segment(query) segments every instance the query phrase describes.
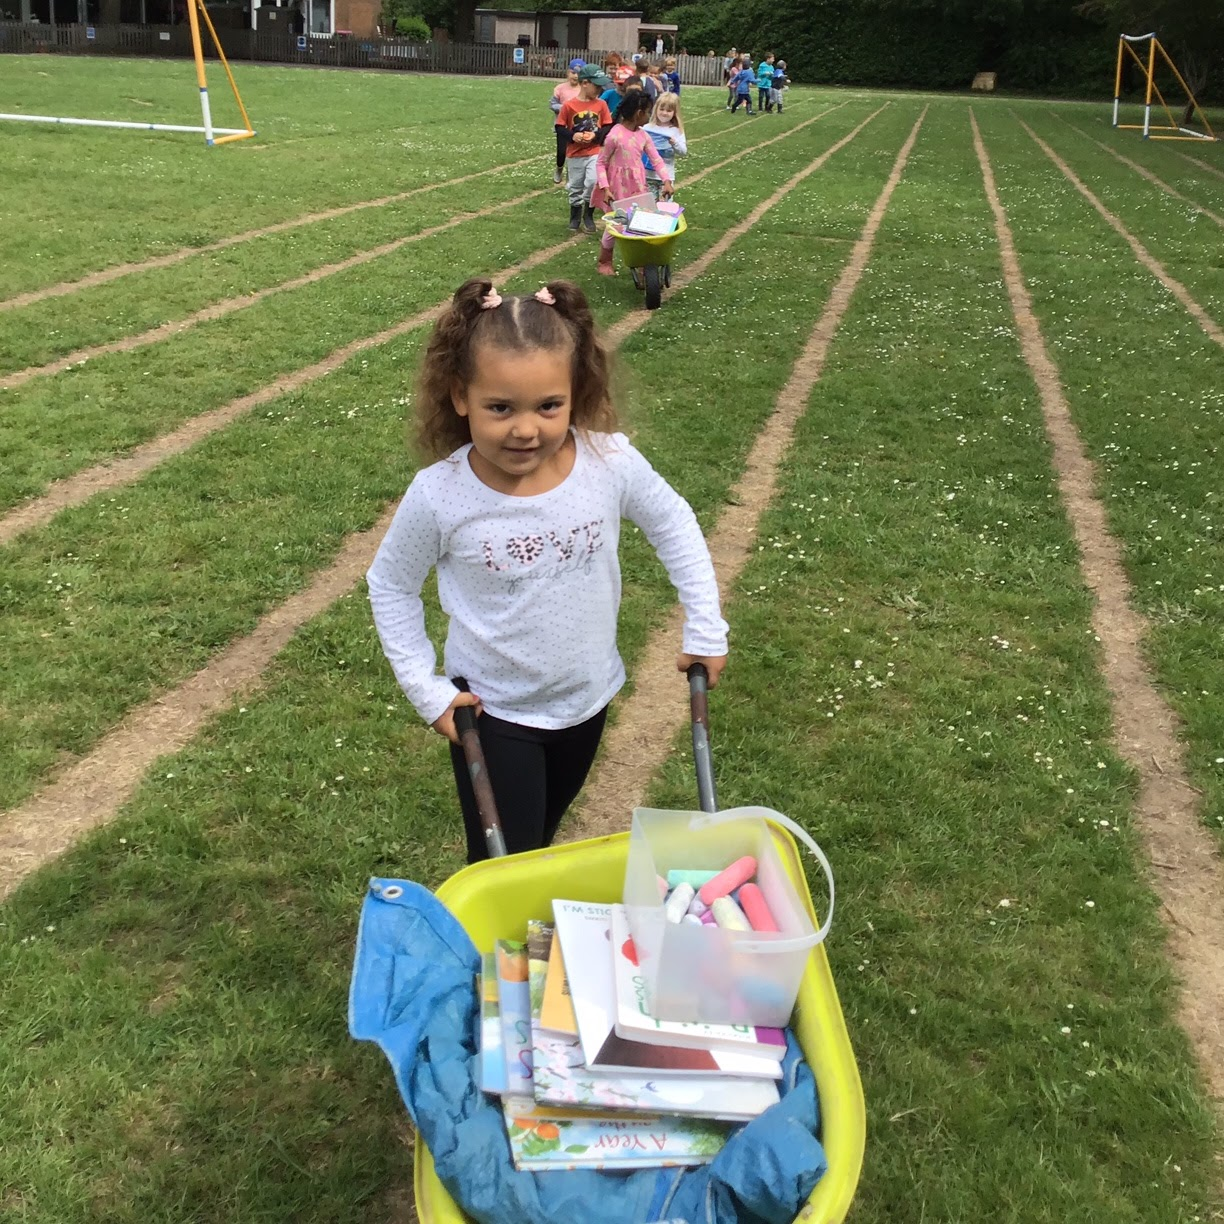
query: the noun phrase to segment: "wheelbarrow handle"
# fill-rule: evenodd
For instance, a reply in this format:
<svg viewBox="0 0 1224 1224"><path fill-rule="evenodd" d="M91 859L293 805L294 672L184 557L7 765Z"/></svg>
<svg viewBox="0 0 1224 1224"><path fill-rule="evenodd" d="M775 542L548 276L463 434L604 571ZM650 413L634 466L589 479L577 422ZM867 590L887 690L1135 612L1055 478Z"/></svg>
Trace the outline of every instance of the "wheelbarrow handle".
<svg viewBox="0 0 1224 1224"><path fill-rule="evenodd" d="M698 662L690 665L686 672L689 682L693 753L696 774L699 803L703 812L713 813L719 809L709 739L709 711L708 704L709 674L705 665Z"/></svg>
<svg viewBox="0 0 1224 1224"><path fill-rule="evenodd" d="M455 709L454 722L464 756L486 842L486 847L490 858L505 857L507 851L480 739L475 708L471 706L462 706Z"/></svg>

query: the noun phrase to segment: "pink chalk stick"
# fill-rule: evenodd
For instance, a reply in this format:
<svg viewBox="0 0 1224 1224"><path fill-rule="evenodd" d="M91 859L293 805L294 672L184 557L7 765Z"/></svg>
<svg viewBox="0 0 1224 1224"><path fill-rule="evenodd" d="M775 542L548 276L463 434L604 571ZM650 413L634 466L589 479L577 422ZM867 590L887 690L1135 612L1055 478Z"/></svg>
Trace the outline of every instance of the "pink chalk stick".
<svg viewBox="0 0 1224 1224"><path fill-rule="evenodd" d="M739 904L755 932L778 932L779 928L759 887L754 883L746 883L741 887L739 895Z"/></svg>
<svg viewBox="0 0 1224 1224"><path fill-rule="evenodd" d="M702 925L716 925L715 919L712 910L708 910L700 916L699 920Z"/></svg>
<svg viewBox="0 0 1224 1224"><path fill-rule="evenodd" d="M710 905L717 899L727 895L753 877L757 869L756 859L751 856L744 856L733 863L700 888L698 895L705 904Z"/></svg>

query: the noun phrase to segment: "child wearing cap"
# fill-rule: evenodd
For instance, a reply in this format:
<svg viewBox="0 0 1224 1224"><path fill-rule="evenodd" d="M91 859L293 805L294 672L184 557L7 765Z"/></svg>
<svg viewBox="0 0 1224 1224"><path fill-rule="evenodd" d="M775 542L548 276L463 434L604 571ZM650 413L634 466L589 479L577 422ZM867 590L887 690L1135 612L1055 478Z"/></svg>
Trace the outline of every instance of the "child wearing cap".
<svg viewBox="0 0 1224 1224"><path fill-rule="evenodd" d="M559 117L561 110L565 103L577 97L579 92L578 73L586 64L581 58L575 58L569 62L566 80L558 84L553 90L550 102L550 108L554 115L554 126L556 149L556 161L554 175L554 183L558 184L562 181L569 136L568 130L561 125Z"/></svg>
<svg viewBox="0 0 1224 1224"><path fill-rule="evenodd" d="M556 123L567 130L568 140L566 153L567 185L570 208L569 229L576 231L582 226L589 233L595 233L594 217L590 202L597 178L597 157L605 136L613 123L608 106L599 95L611 82L597 65L587 64L577 72L579 95L563 104Z"/></svg>

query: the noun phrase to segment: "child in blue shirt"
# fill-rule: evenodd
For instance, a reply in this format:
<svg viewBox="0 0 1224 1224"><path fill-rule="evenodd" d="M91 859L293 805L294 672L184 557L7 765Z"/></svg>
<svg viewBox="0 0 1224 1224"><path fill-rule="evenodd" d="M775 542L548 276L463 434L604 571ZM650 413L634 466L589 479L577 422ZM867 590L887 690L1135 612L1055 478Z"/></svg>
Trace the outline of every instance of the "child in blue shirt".
<svg viewBox="0 0 1224 1224"><path fill-rule="evenodd" d="M769 51L757 67L756 82L758 89L758 110L769 112L773 110L770 94L774 72L774 54Z"/></svg>
<svg viewBox="0 0 1224 1224"><path fill-rule="evenodd" d="M735 100L731 109L734 114L742 103L746 105L746 112L749 116L753 115L751 90L755 80L755 75L752 69L750 58L746 56L741 60L739 70L732 75L731 82L735 89Z"/></svg>

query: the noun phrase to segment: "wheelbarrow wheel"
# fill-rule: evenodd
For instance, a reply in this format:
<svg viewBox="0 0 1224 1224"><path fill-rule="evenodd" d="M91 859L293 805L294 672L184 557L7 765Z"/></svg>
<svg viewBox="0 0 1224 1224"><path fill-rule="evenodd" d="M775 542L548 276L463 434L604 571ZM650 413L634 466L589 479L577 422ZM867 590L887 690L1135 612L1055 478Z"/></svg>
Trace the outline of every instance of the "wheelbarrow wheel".
<svg viewBox="0 0 1224 1224"><path fill-rule="evenodd" d="M657 309L661 303L661 297L662 287L660 269L657 265L648 265L643 270L645 285L645 305L648 310Z"/></svg>

